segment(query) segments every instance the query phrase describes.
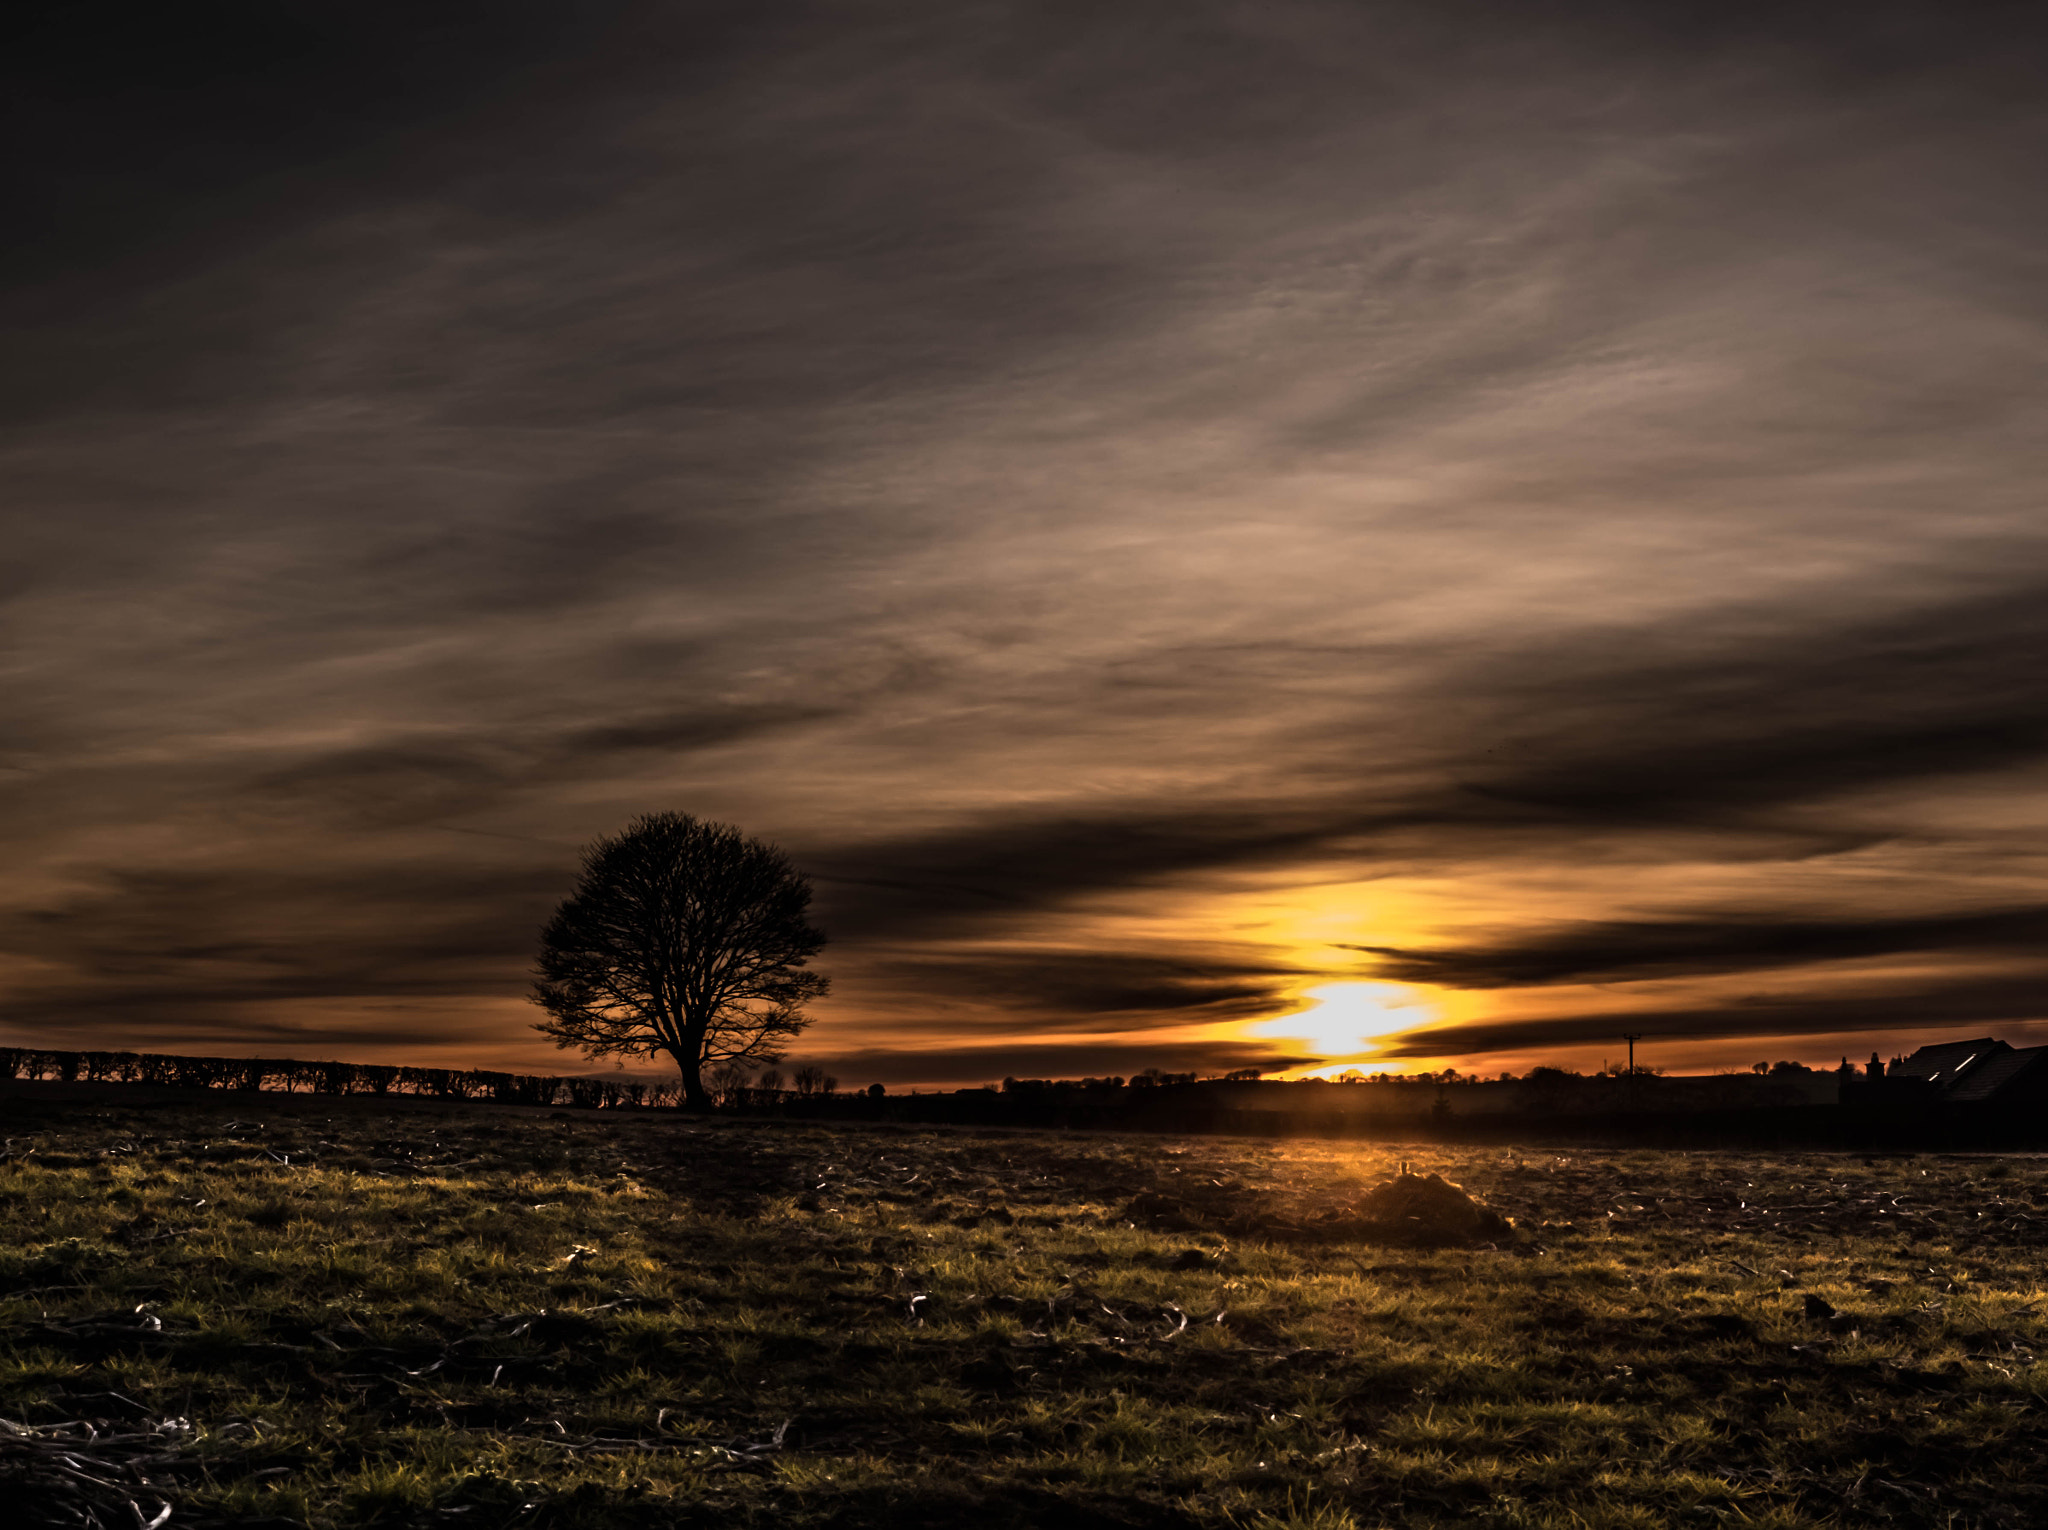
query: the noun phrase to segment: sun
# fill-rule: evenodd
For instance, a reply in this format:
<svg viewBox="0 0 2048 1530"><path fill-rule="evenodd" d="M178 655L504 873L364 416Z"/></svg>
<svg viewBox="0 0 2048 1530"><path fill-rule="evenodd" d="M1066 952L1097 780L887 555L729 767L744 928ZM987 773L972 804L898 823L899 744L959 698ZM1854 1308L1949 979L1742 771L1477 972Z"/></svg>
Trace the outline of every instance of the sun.
<svg viewBox="0 0 2048 1530"><path fill-rule="evenodd" d="M1434 1014L1413 988L1394 983L1338 982L1307 990L1303 994L1308 1008L1246 1027L1252 1035L1301 1042L1328 1059L1355 1058L1374 1052L1379 1042L1428 1022Z"/></svg>

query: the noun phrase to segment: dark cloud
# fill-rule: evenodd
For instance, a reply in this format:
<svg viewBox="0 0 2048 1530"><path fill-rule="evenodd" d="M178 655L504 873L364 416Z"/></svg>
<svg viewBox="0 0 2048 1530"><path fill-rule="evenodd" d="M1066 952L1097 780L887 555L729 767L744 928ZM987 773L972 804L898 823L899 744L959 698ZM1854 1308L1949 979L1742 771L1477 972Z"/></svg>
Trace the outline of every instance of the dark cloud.
<svg viewBox="0 0 2048 1530"><path fill-rule="evenodd" d="M1797 627L1744 638L1720 629L1615 633L1604 652L1537 650L1503 663L1489 687L1515 710L1502 719L1503 767L1472 761L1466 789L1533 814L1620 824L1668 822L1694 825L1888 786L2028 764L2048 753L2048 587L2028 581L1873 619L1832 620L1813 612Z"/></svg>
<svg viewBox="0 0 2048 1530"><path fill-rule="evenodd" d="M1127 951L1001 951L881 961L868 970L867 981L896 985L904 995L981 998L1014 1010L1050 1012L1069 1017L1114 1017L1119 1029L1141 1030L1150 1025L1169 1026L1198 1021L1268 1016L1286 1005L1289 985L1307 975L1299 970L1258 964Z"/></svg>
<svg viewBox="0 0 2048 1530"><path fill-rule="evenodd" d="M1231 810L1190 804L1179 808L1147 805L1086 816L1012 814L891 842L858 844L812 856L823 884L820 910L833 928L857 939L912 932L923 934L1020 917L1102 889L1137 889L1175 876L1235 865L1265 863L1315 848L1338 828L1326 817L1286 805L1246 804Z"/></svg>
<svg viewBox="0 0 2048 1530"><path fill-rule="evenodd" d="M1230 1043L1107 1044L1097 1041L1041 1043L1013 1041L978 1047L931 1046L900 1050L876 1049L830 1055L811 1047L793 1055L792 1065L812 1061L846 1082L865 1080L885 1082L910 1081L968 1086L998 1082L1003 1078L1062 1078L1130 1076L1148 1068L1213 1076L1248 1066L1275 1072L1322 1061L1314 1056L1277 1053L1266 1047Z"/></svg>
<svg viewBox="0 0 2048 1530"><path fill-rule="evenodd" d="M273 814L313 815L361 827L445 826L445 821L490 809L560 782L618 770L624 760L653 755L671 761L829 719L841 709L822 704L703 706L648 712L584 726L507 730L494 737L480 729L452 739L442 729L423 738L320 753L255 777L242 786L244 805L264 803Z"/></svg>
<svg viewBox="0 0 2048 1530"><path fill-rule="evenodd" d="M1491 946L1452 950L1425 950L1362 946L1355 948L1381 958L1375 976L1467 990L1730 974L1850 959L1929 953L2039 953L2048 949L2048 904L2023 907L1953 915L1817 919L1748 919L1586 922Z"/></svg>
<svg viewBox="0 0 2048 1530"><path fill-rule="evenodd" d="M613 752L648 750L685 751L716 746L754 737L764 732L823 720L836 714L832 708L821 706L776 708L735 706L727 708L705 708L659 713L594 726L563 737L557 747L566 758L579 763Z"/></svg>
<svg viewBox="0 0 2048 1530"><path fill-rule="evenodd" d="M497 996L522 994L537 931L574 877L560 866L524 861L515 845L490 857L349 867L331 863L293 871L260 866L202 872L111 872L94 888L57 904L12 912L0 926L0 951L56 966L60 975L24 987L13 1007L18 1024L75 1023L101 1011L159 1011L185 1018L197 1007L322 998Z"/></svg>
<svg viewBox="0 0 2048 1530"><path fill-rule="evenodd" d="M273 772L251 784L255 793L285 802L301 812L309 807L345 821L390 824L422 823L464 812L482 799L500 797L508 782L506 766L473 747L417 744L365 747L322 756Z"/></svg>
<svg viewBox="0 0 2048 1530"><path fill-rule="evenodd" d="M1751 993L1706 1007L1661 1009L1649 1005L1623 1010L1552 1015L1509 1022L1426 1028L1404 1035L1385 1050L1392 1057L1414 1057L1567 1048L1596 1043L1610 1047L1628 1031L1653 1040L1725 1039L1735 1052L1747 1038L1813 1038L1822 1051L1840 1039L1903 1031L1929 1033L1964 1025L2024 1024L2048 1018L2041 996L2045 973L2038 971L1919 984L1904 982L1886 990L1860 991L1847 983L1831 994Z"/></svg>

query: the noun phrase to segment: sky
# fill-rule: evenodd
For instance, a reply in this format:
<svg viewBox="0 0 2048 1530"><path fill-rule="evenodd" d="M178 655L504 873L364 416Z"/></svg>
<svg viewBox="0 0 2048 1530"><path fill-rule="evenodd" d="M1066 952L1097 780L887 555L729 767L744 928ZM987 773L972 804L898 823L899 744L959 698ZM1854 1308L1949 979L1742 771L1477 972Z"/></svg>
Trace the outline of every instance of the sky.
<svg viewBox="0 0 2048 1530"><path fill-rule="evenodd" d="M1964 1034L2048 1043L2048 198L2048 108L2037 10L2021 5L1400 3L308 4L39 6L7 52L9 237L0 244L0 1042L574 1071L526 1000L539 927L576 881L579 847L654 810L727 821L780 846L813 878L833 989L792 1058L893 1087L1165 1070L1594 1067L1625 1052L1677 1072L1895 1051Z"/></svg>

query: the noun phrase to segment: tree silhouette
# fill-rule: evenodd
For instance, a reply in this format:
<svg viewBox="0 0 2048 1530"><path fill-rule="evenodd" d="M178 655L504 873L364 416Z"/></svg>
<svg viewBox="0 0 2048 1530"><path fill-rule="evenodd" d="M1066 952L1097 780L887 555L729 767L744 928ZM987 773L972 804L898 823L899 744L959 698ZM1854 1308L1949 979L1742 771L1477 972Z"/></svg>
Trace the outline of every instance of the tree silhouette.
<svg viewBox="0 0 2048 1530"><path fill-rule="evenodd" d="M780 850L727 825L704 822L684 813L642 816L617 837L599 839L585 851L580 883L544 929L533 998L551 1018L535 1027L563 1048L580 1047L588 1057L667 1053L681 1070L686 1105L701 1108L710 1102L702 1072L716 1064L778 1061L786 1041L811 1023L801 1007L828 991L828 978L804 969L826 940L806 919L811 887Z"/></svg>

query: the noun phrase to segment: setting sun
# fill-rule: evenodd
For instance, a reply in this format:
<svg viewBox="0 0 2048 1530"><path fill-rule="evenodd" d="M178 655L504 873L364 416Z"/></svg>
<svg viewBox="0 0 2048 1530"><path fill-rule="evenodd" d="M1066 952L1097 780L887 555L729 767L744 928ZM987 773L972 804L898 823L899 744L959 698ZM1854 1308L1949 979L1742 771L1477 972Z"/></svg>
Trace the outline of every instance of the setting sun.
<svg viewBox="0 0 2048 1530"><path fill-rule="evenodd" d="M1367 982L1336 982L1306 990L1307 1009L1252 1024L1246 1028L1249 1034L1302 1042L1331 1060L1353 1062L1376 1051L1379 1041L1434 1020L1434 1012L1414 989L1402 984Z"/></svg>

